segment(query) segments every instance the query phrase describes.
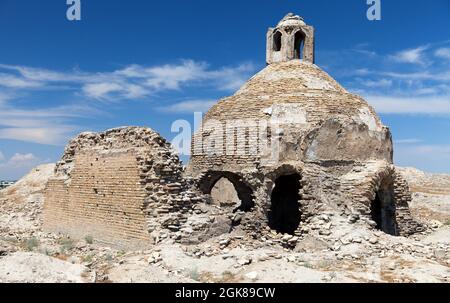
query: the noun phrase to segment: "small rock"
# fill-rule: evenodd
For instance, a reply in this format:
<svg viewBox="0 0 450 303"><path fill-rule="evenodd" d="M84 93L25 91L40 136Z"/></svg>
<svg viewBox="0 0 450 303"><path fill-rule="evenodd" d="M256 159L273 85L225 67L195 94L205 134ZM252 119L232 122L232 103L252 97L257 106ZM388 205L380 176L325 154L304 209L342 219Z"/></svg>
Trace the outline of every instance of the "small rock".
<svg viewBox="0 0 450 303"><path fill-rule="evenodd" d="M261 255L258 259L258 261L263 262L268 260L269 258L270 257L265 254Z"/></svg>
<svg viewBox="0 0 450 303"><path fill-rule="evenodd" d="M394 263L389 263L385 266L390 270L395 270L396 268L396 264Z"/></svg>
<svg viewBox="0 0 450 303"><path fill-rule="evenodd" d="M369 243L372 244L373 244L373 245L378 243L378 239L376 237L372 237L370 238L369 239Z"/></svg>
<svg viewBox="0 0 450 303"><path fill-rule="evenodd" d="M237 213L233 218L233 222L235 223L239 223L241 222L243 218L243 214L239 213Z"/></svg>
<svg viewBox="0 0 450 303"><path fill-rule="evenodd" d="M288 239L288 243L292 244L298 242L299 238L300 237L295 236L293 237L289 240Z"/></svg>
<svg viewBox="0 0 450 303"><path fill-rule="evenodd" d="M349 218L348 222L352 224L355 223L360 220L360 216L357 214L352 214Z"/></svg>
<svg viewBox="0 0 450 303"><path fill-rule="evenodd" d="M358 237L354 238L352 240L353 243L362 243L362 239Z"/></svg>
<svg viewBox="0 0 450 303"><path fill-rule="evenodd" d="M320 235L327 236L331 235L331 231L329 230L320 230L319 233Z"/></svg>
<svg viewBox="0 0 450 303"><path fill-rule="evenodd" d="M252 260L250 259L244 258L242 258L237 261L239 265L241 265L242 266L251 264Z"/></svg>
<svg viewBox="0 0 450 303"><path fill-rule="evenodd" d="M248 279L252 280L256 280L258 277L258 273L256 272L251 272L249 273L248 273L244 276Z"/></svg>
<svg viewBox="0 0 450 303"><path fill-rule="evenodd" d="M288 241L292 239L294 237L292 235L286 234L288 235L284 235L282 239L284 241Z"/></svg>
<svg viewBox="0 0 450 303"><path fill-rule="evenodd" d="M294 256L290 256L287 258L288 262L290 262L294 263L296 261L296 257Z"/></svg>
<svg viewBox="0 0 450 303"><path fill-rule="evenodd" d="M223 254L222 257L222 259L226 260L227 259L232 258L232 255L228 254Z"/></svg>
<svg viewBox="0 0 450 303"><path fill-rule="evenodd" d="M222 246L228 246L230 242L230 239L223 239L225 240L222 240L218 243Z"/></svg>

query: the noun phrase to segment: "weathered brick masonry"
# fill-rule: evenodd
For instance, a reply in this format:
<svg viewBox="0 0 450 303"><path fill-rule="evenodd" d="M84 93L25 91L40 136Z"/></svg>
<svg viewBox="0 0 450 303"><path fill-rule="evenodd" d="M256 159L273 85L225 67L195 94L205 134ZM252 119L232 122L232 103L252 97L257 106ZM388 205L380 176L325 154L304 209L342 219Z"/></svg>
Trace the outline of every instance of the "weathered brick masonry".
<svg viewBox="0 0 450 303"><path fill-rule="evenodd" d="M322 215L330 214L361 228L377 229L393 235L408 235L424 230L411 218L408 203L412 200L408 185L395 170L393 163L393 146L391 132L381 121L372 107L362 98L347 91L329 75L314 64L314 28L306 24L301 17L289 14L274 28L270 28L267 35L267 67L253 77L235 94L218 102L206 114L202 125L192 139L192 157L185 172L167 141L150 129L133 127L113 129L102 133L84 133L71 141L56 168L55 177L48 183L44 208L44 226L46 230L65 233L76 237L93 236L96 240L123 247L143 247L168 238L185 243L197 243L239 228L248 236L259 239L266 234L290 234L295 239L310 235L330 240L333 231Z"/></svg>
<svg viewBox="0 0 450 303"><path fill-rule="evenodd" d="M133 247L141 247L152 244L159 235L160 231L166 229L175 230L186 221L186 216L195 201L202 200L193 192L189 191L188 185L181 175L182 168L177 156L172 152L168 143L155 132L144 128L118 128L100 134L85 133L72 140L66 149L62 160L57 164L55 177L48 183L44 208L44 229L52 231L61 232L80 238L90 235L96 239L116 246Z"/></svg>

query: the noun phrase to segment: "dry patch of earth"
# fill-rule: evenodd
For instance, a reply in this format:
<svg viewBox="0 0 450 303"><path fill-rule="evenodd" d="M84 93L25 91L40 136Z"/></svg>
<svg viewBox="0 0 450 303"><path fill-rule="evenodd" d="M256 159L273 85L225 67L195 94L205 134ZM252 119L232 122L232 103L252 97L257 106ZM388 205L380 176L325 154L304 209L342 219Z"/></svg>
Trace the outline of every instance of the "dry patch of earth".
<svg viewBox="0 0 450 303"><path fill-rule="evenodd" d="M425 233L408 238L394 237L381 232L350 225L340 216L331 216L327 219L334 236L324 239L305 237L292 248L285 248L280 244L287 235L274 235L280 242L264 239L248 239L236 232L213 238L199 245L181 245L167 240L147 251L135 251L127 252L102 246L94 238L72 239L60 235L41 232L42 191L53 170L53 165L46 165L37 168L15 185L0 192L0 282L71 282L75 283L94 282L171 282L175 283L194 282L276 282L280 283L303 282L333 283L338 282L450 282L450 176L426 174L413 169L400 169L410 183L413 193L412 210L417 219L429 227Z"/></svg>

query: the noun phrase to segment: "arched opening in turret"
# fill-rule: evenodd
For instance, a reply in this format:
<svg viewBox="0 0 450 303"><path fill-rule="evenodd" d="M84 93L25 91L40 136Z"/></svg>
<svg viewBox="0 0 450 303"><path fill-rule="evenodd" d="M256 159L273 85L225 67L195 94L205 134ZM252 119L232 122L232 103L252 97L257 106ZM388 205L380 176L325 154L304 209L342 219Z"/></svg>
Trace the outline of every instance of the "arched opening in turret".
<svg viewBox="0 0 450 303"><path fill-rule="evenodd" d="M280 233L294 234L300 225L301 215L299 202L300 198L300 182L301 178L299 174L294 174L290 175L285 175L278 178L275 182L275 186L271 195L271 207L268 218L269 220L269 227L274 230Z"/></svg>
<svg viewBox="0 0 450 303"><path fill-rule="evenodd" d="M282 43L282 33L278 31L274 34L273 39L273 50L276 51L281 51Z"/></svg>
<svg viewBox="0 0 450 303"><path fill-rule="evenodd" d="M297 59L303 59L304 55L303 49L304 50L305 39L305 35L300 29L295 35L294 48L295 46L294 54L294 58Z"/></svg>
<svg viewBox="0 0 450 303"><path fill-rule="evenodd" d="M398 235L398 231L396 219L396 209L393 182L389 182L389 180L384 180L375 195L375 199L371 201L370 210L371 219L375 222L376 225L375 228L382 231L386 233L394 236Z"/></svg>

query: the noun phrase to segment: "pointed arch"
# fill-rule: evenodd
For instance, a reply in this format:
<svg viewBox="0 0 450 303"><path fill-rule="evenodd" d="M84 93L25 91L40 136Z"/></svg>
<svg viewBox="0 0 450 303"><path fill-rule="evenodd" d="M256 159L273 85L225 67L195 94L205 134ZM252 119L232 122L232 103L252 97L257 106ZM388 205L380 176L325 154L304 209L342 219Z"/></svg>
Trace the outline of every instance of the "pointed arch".
<svg viewBox="0 0 450 303"><path fill-rule="evenodd" d="M273 50L276 51L281 51L282 45L282 36L283 36L281 32L277 30L273 36Z"/></svg>

